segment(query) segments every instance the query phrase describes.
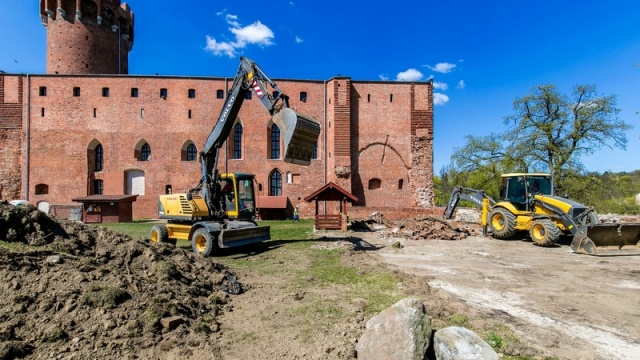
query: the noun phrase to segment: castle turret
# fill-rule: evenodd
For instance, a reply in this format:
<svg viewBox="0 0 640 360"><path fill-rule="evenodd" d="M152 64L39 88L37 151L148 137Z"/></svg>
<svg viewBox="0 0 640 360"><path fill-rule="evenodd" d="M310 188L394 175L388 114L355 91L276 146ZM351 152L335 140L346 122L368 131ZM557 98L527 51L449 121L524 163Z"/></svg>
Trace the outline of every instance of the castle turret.
<svg viewBox="0 0 640 360"><path fill-rule="evenodd" d="M120 0L40 0L40 11L42 23L47 29L47 74L128 74L128 54L133 45L134 18L133 13L126 3L120 4Z"/></svg>

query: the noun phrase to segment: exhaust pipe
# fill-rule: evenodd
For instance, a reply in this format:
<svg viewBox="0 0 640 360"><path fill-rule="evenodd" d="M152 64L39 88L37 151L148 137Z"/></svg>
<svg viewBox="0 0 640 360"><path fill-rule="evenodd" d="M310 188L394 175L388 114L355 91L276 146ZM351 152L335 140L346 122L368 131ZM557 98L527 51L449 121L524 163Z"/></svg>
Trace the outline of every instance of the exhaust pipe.
<svg viewBox="0 0 640 360"><path fill-rule="evenodd" d="M314 150L320 133L320 126L319 122L312 118L297 112L289 108L285 108L273 115L272 120L279 128L283 137L284 143L284 161L290 163L302 165L309 165Z"/></svg>

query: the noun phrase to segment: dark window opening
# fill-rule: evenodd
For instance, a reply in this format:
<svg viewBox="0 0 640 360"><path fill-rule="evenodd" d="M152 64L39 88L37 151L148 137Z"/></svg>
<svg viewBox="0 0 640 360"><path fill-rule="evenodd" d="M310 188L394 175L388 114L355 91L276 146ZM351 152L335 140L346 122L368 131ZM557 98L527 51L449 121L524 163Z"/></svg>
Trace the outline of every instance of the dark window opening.
<svg viewBox="0 0 640 360"><path fill-rule="evenodd" d="M95 171L98 172L103 170L103 148L101 144L98 144L95 149Z"/></svg>
<svg viewBox="0 0 640 360"><path fill-rule="evenodd" d="M279 95L280 97L280 92L275 90L272 93L273 99L277 99L278 97Z"/></svg>
<svg viewBox="0 0 640 360"><path fill-rule="evenodd" d="M300 101L305 102L307 101L307 92L303 92L305 91L301 92L300 93Z"/></svg>
<svg viewBox="0 0 640 360"><path fill-rule="evenodd" d="M216 93L216 98L219 99L223 99L224 97L224 91L222 89L218 89Z"/></svg>
<svg viewBox="0 0 640 360"><path fill-rule="evenodd" d="M197 157L197 149L195 145L194 144L191 144L187 146L186 159L188 161L195 161Z"/></svg>
<svg viewBox="0 0 640 360"><path fill-rule="evenodd" d="M172 194L172 186L170 185L166 185L165 188L165 194Z"/></svg>
<svg viewBox="0 0 640 360"><path fill-rule="evenodd" d="M196 97L196 93L195 89L189 89L188 92L188 98L191 98L192 99Z"/></svg>
<svg viewBox="0 0 640 360"><path fill-rule="evenodd" d="M73 90L73 96L75 97L79 97L80 95L80 87L74 87Z"/></svg>
<svg viewBox="0 0 640 360"><path fill-rule="evenodd" d="M252 92L248 91L245 94L245 99L247 100L251 100L252 98Z"/></svg>
<svg viewBox="0 0 640 360"><path fill-rule="evenodd" d="M390 94L390 102L393 102L393 94Z"/></svg>
<svg viewBox="0 0 640 360"><path fill-rule="evenodd" d="M146 143L141 147L141 151L140 160L143 161L149 161L151 156L151 149L149 144L147 143Z"/></svg>
<svg viewBox="0 0 640 360"><path fill-rule="evenodd" d="M367 96L367 102L370 102L371 96L369 93Z"/></svg>
<svg viewBox="0 0 640 360"><path fill-rule="evenodd" d="M313 159L317 159L318 158L317 156L318 144L317 141L314 145L314 147L311 158Z"/></svg>
<svg viewBox="0 0 640 360"><path fill-rule="evenodd" d="M168 95L168 92L166 88L161 88L160 91L160 97L164 99L166 99Z"/></svg>
<svg viewBox="0 0 640 360"><path fill-rule="evenodd" d="M189 109L188 112L188 118L191 119L192 117L192 110Z"/></svg>
<svg viewBox="0 0 640 360"><path fill-rule="evenodd" d="M404 181L404 179L399 179L398 182L398 189L401 190L403 189Z"/></svg>
<svg viewBox="0 0 640 360"><path fill-rule="evenodd" d="M35 187L35 195L44 195L48 194L48 185L46 184L37 184Z"/></svg>
<svg viewBox="0 0 640 360"><path fill-rule="evenodd" d="M280 130L278 126L274 124L273 124L271 128L271 145L270 158L273 159L279 159L280 157Z"/></svg>
<svg viewBox="0 0 640 360"><path fill-rule="evenodd" d="M93 117L96 118L97 116L97 110L95 107L93 110Z"/></svg>
<svg viewBox="0 0 640 360"><path fill-rule="evenodd" d="M94 180L94 195L102 195L103 193L103 180L99 179L95 179L97 180Z"/></svg>
<svg viewBox="0 0 640 360"><path fill-rule="evenodd" d="M131 97L135 97L137 98L139 94L139 92L138 88L131 88Z"/></svg>
<svg viewBox="0 0 640 360"><path fill-rule="evenodd" d="M374 179L370 179L368 185L368 189L371 190L380 189L381 185L381 180L376 178L372 178Z"/></svg>
<svg viewBox="0 0 640 360"><path fill-rule="evenodd" d="M45 108L41 108L41 117L44 117L45 115Z"/></svg>
<svg viewBox="0 0 640 360"><path fill-rule="evenodd" d="M237 123L234 127L233 148L233 159L241 159L242 155L242 137L243 129L241 124Z"/></svg>
<svg viewBox="0 0 640 360"><path fill-rule="evenodd" d="M39 96L47 96L47 88L45 86L41 86L40 88L39 86Z"/></svg>
<svg viewBox="0 0 640 360"><path fill-rule="evenodd" d="M269 195L270 196L281 196L282 194L282 175L276 170L274 170L270 176Z"/></svg>
<svg viewBox="0 0 640 360"><path fill-rule="evenodd" d="M109 88L107 87L103 87L102 90L102 96L105 97L109 97Z"/></svg>

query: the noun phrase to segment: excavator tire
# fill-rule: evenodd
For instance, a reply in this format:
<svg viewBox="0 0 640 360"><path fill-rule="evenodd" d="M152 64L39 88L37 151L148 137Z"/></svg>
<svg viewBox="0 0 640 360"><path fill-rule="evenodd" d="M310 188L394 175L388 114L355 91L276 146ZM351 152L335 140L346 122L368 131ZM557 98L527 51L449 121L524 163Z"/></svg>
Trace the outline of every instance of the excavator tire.
<svg viewBox="0 0 640 360"><path fill-rule="evenodd" d="M504 208L496 208L490 213L489 218L489 223L493 236L498 239L507 239L511 238L515 235L516 229L516 219L515 215L508 210Z"/></svg>
<svg viewBox="0 0 640 360"><path fill-rule="evenodd" d="M214 236L205 228L199 228L193 233L191 242L194 253L207 257L211 256L214 250L217 246L216 240Z"/></svg>
<svg viewBox="0 0 640 360"><path fill-rule="evenodd" d="M166 226L162 224L154 224L150 231L150 239L152 242L161 243L165 243L169 242L168 230Z"/></svg>
<svg viewBox="0 0 640 360"><path fill-rule="evenodd" d="M553 246L557 241L561 235L561 231L551 220L547 219L540 219L533 222L529 232L531 238L534 242L537 245L545 247Z"/></svg>

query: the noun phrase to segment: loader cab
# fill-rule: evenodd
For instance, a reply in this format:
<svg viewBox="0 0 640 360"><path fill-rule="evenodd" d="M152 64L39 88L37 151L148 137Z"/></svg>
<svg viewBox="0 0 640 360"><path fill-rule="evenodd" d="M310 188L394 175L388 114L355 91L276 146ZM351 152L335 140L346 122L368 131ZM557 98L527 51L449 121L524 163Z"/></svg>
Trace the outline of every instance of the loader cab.
<svg viewBox="0 0 640 360"><path fill-rule="evenodd" d="M524 211L528 211L530 207L532 197L536 194L551 195L551 180L549 174L539 173L514 173L512 174L503 174L500 190L500 199L511 203L519 210Z"/></svg>
<svg viewBox="0 0 640 360"><path fill-rule="evenodd" d="M254 175L241 173L231 173L229 174L222 174L219 181L222 195L225 206L225 210L227 217L231 219L248 220L255 220L255 208L256 204L254 186Z"/></svg>

